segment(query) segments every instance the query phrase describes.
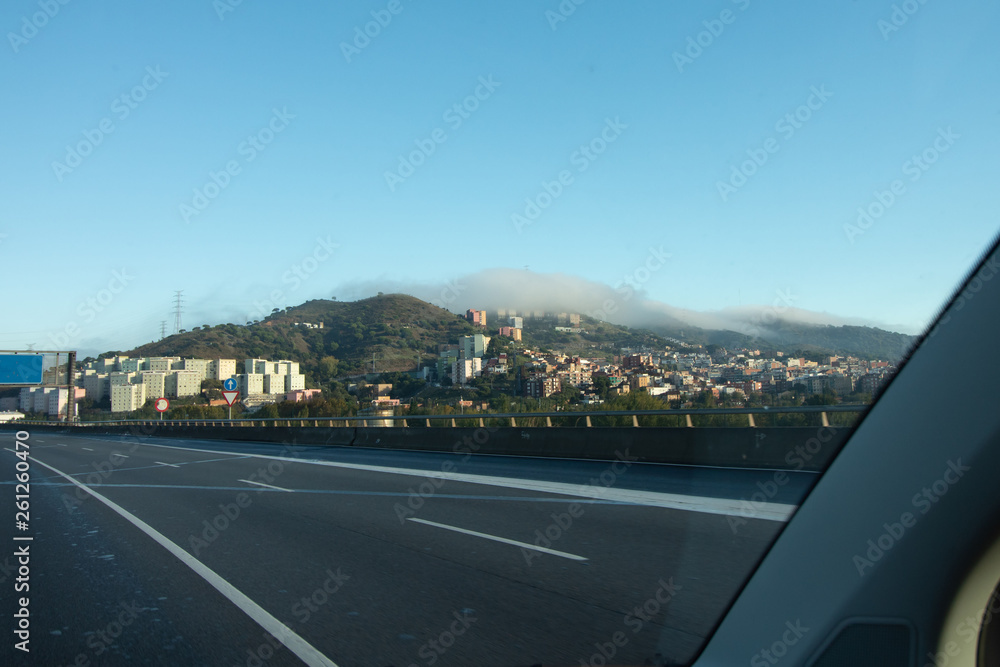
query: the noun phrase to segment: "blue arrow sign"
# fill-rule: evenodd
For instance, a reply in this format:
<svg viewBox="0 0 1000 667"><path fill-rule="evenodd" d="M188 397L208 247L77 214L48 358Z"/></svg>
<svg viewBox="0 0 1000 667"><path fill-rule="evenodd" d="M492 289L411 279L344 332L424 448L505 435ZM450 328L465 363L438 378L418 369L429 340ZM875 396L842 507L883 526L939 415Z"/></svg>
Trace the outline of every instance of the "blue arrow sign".
<svg viewBox="0 0 1000 667"><path fill-rule="evenodd" d="M227 391L235 391L237 388L237 382L235 378L229 378L224 381L224 389Z"/></svg>

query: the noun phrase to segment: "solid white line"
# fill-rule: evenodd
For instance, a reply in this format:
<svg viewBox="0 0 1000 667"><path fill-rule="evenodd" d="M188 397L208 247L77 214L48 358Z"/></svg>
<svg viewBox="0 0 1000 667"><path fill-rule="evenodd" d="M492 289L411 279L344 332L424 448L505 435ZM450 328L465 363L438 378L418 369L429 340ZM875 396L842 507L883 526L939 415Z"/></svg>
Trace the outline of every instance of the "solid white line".
<svg viewBox="0 0 1000 667"><path fill-rule="evenodd" d="M455 481L548 493L627 503L639 505L713 514L744 517L750 519L787 522L797 509L796 505L768 502L758 503L745 500L614 488L597 485L539 481L461 473L446 473L442 471L413 469L318 460L261 454L243 453L244 457L266 459L367 471ZM139 443L147 446L235 456L233 452L149 443ZM607 465L613 465L613 461L606 461Z"/></svg>
<svg viewBox="0 0 1000 667"><path fill-rule="evenodd" d="M293 492L292 490L284 488L271 485L264 483L247 480L240 479L237 481L243 482L248 484L252 484L257 485L268 488L288 492Z"/></svg>
<svg viewBox="0 0 1000 667"><path fill-rule="evenodd" d="M82 449L86 451L94 451L93 449L84 447Z"/></svg>
<svg viewBox="0 0 1000 667"><path fill-rule="evenodd" d="M337 667L337 665L288 627L216 573L155 529L107 498L63 472L32 457L28 458L60 475L93 496L141 530L206 581L284 645L310 667Z"/></svg>
<svg viewBox="0 0 1000 667"><path fill-rule="evenodd" d="M417 518L408 518L408 520L457 532L487 539L499 542L554 555L577 561L587 561L587 558L580 556L546 548L531 544L499 537L483 533L460 528Z"/></svg>
<svg viewBox="0 0 1000 667"><path fill-rule="evenodd" d="M155 461L155 463L166 466L174 467L175 468L179 468L180 466L173 464L165 463L157 461Z"/></svg>
<svg viewBox="0 0 1000 667"><path fill-rule="evenodd" d="M129 456L128 455L124 455L116 452L113 452L112 455L121 458L129 458Z"/></svg>

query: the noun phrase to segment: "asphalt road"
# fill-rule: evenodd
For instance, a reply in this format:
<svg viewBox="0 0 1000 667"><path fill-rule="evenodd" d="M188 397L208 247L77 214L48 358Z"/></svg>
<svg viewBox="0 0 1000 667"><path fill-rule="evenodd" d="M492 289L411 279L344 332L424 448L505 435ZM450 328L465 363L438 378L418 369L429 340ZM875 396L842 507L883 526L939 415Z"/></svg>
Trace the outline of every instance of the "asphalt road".
<svg viewBox="0 0 1000 667"><path fill-rule="evenodd" d="M328 448L127 437L82 437L40 432L29 437L30 517L27 531L15 526L15 437L10 431L0 434L5 549L0 552L0 597L5 627L0 663L18 665L336 665L345 666L685 664L691 660L816 476L808 473L706 468L633 463L624 451L619 462L604 462ZM16 649L19 597L29 596L29 654ZM17 549L29 548L28 591L15 592L19 577Z"/></svg>

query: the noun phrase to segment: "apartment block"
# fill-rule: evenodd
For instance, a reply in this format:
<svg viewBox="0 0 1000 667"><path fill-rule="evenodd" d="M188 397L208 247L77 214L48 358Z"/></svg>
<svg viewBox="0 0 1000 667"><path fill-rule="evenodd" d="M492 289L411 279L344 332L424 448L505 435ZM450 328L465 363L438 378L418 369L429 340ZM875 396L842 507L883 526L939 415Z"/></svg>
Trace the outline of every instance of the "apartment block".
<svg viewBox="0 0 1000 667"><path fill-rule="evenodd" d="M263 376L263 393L268 394L281 394L286 393L286 376L277 374L268 373Z"/></svg>
<svg viewBox="0 0 1000 667"><path fill-rule="evenodd" d="M110 394L110 375L107 373L86 374L83 378L83 384L87 398L97 402L102 400Z"/></svg>
<svg viewBox="0 0 1000 667"><path fill-rule="evenodd" d="M480 358L484 355L490 340L490 337L480 334L475 334L471 336L460 336L458 344L460 357L467 359Z"/></svg>
<svg viewBox="0 0 1000 667"><path fill-rule="evenodd" d="M175 370L165 374L165 395L168 397L182 397L196 395L200 393L201 389L201 381L197 373L193 371L181 370Z"/></svg>
<svg viewBox="0 0 1000 667"><path fill-rule="evenodd" d="M469 309L466 313L466 318L470 323L485 327L487 326L486 317L486 313L487 312L473 309Z"/></svg>
<svg viewBox="0 0 1000 667"><path fill-rule="evenodd" d="M293 392L305 389L305 378L303 374L289 374L284 376L286 381L285 386L285 392Z"/></svg>
<svg viewBox="0 0 1000 667"><path fill-rule="evenodd" d="M148 398L159 398L167 396L166 389L166 374L161 372L149 371L141 371L139 375L141 379L141 383L145 385L145 393Z"/></svg>
<svg viewBox="0 0 1000 667"><path fill-rule="evenodd" d="M243 397L254 395L264 394L264 374L260 373L246 373L237 376L240 393Z"/></svg>
<svg viewBox="0 0 1000 667"><path fill-rule="evenodd" d="M111 412L129 412L137 410L145 403L146 399L145 388L145 384L120 384L111 386Z"/></svg>
<svg viewBox="0 0 1000 667"><path fill-rule="evenodd" d="M459 359L452 364L452 383L458 385L463 385L468 383L473 378L482 375L482 361L481 357Z"/></svg>
<svg viewBox="0 0 1000 667"><path fill-rule="evenodd" d="M209 362L208 369L208 379L213 379L223 381L231 377L235 377L236 373L236 359L214 359Z"/></svg>

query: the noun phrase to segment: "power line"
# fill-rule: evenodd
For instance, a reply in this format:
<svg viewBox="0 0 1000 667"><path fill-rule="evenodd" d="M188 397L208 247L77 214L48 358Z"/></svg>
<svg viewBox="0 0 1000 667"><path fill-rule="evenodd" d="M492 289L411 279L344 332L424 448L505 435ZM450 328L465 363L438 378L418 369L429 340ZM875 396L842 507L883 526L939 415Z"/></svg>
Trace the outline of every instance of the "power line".
<svg viewBox="0 0 1000 667"><path fill-rule="evenodd" d="M183 290L175 291L175 305L174 310L175 316L174 333L176 334L180 332L181 326L182 302L183 302L182 298Z"/></svg>

